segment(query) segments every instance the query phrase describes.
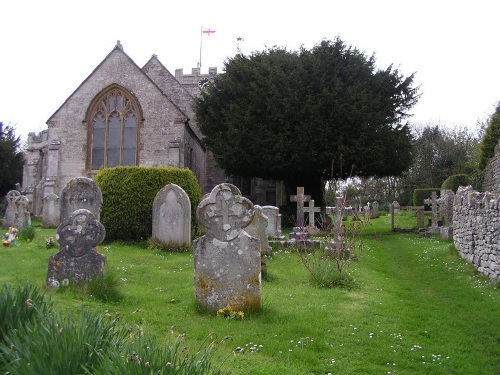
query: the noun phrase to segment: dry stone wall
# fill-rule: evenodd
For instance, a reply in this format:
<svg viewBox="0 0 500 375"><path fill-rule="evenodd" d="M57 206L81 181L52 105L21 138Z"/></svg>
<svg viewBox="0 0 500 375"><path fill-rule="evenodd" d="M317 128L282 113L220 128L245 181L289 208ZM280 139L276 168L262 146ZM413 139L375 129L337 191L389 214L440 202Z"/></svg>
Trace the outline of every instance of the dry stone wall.
<svg viewBox="0 0 500 375"><path fill-rule="evenodd" d="M484 178L482 186L482 190L491 192L500 193L500 141L496 146L494 156L489 161L484 171Z"/></svg>
<svg viewBox="0 0 500 375"><path fill-rule="evenodd" d="M490 280L496 282L500 281L500 193L494 193L490 192L482 193L475 191L470 187L460 187L455 196L453 208L453 237L455 246L459 251L461 256L473 264L480 273L488 276Z"/></svg>

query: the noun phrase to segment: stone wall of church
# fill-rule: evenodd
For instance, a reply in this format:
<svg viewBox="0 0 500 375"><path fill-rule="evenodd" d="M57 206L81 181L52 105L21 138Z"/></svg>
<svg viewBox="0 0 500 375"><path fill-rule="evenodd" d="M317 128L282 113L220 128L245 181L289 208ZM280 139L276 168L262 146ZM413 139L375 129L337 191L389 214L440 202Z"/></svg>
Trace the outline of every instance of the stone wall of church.
<svg viewBox="0 0 500 375"><path fill-rule="evenodd" d="M58 152L59 157L58 178L54 191L58 196L63 186L73 177L84 176L92 177L92 173L86 167L87 147L87 132L86 113L92 100L103 90L113 84L118 84L133 94L141 106L143 117L143 122L140 126L139 133L140 144L139 149L139 166L183 166L185 152L184 147L185 123L186 119L170 100L164 96L147 76L143 74L127 55L123 54L119 49L115 49L110 54L68 99L49 121L48 125L51 133L51 139L61 141Z"/></svg>

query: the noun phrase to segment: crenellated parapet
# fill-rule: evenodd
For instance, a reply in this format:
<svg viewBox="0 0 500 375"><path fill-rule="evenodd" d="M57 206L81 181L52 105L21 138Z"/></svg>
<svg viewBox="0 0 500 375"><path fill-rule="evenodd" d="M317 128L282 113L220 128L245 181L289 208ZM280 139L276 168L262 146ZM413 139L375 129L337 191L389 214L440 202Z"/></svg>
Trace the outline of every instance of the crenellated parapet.
<svg viewBox="0 0 500 375"><path fill-rule="evenodd" d="M482 193L474 190L470 186L466 187L460 187L455 195L453 209L453 237L455 246L463 257L475 266L479 272L486 275L493 281L500 281L500 194L489 192Z"/></svg>

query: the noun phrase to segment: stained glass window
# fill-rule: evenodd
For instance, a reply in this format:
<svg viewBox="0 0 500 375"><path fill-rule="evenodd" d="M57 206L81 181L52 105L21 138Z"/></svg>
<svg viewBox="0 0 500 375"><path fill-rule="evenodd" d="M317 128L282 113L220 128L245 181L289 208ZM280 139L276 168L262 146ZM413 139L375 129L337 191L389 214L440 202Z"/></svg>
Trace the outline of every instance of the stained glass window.
<svg viewBox="0 0 500 375"><path fill-rule="evenodd" d="M99 95L94 101L91 107L90 116L89 140L91 145L90 150L90 165L92 170L109 167L132 165L137 165L137 152L139 108L134 98L124 90L118 87L114 87Z"/></svg>

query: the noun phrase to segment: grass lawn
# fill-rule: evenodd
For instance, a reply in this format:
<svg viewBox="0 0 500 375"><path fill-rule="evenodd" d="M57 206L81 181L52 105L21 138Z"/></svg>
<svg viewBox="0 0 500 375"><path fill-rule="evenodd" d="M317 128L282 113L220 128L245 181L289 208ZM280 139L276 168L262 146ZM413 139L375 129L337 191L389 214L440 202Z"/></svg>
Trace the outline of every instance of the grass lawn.
<svg viewBox="0 0 500 375"><path fill-rule="evenodd" d="M390 219L386 215L373 220L362 237L366 249L357 262L351 264L348 270L354 277L358 286L355 290L321 289L310 284L308 273L295 253L286 248L275 251L273 258L267 261L268 279L263 282L263 311L259 314L247 315L244 320L229 320L199 311L194 300L193 253L168 253L147 249L146 243L127 244L115 242L101 245L98 250L107 256L107 272L114 274L123 297L120 301L105 301L61 287L58 291L45 290L46 297L50 298L59 310L77 313L84 309L120 316L122 322L157 338L161 342L171 342L176 335L185 334L185 346L194 353L216 338L232 337L219 347L212 363L226 374L441 374L500 374L500 289L473 271L472 267L460 259L449 240L427 239L415 234L390 234ZM44 288L49 256L56 252L58 248L46 249L45 238L55 235L55 230L39 227L34 240L0 250L0 284L30 282ZM396 217L396 227L412 226L415 220L411 215L403 214Z"/></svg>

